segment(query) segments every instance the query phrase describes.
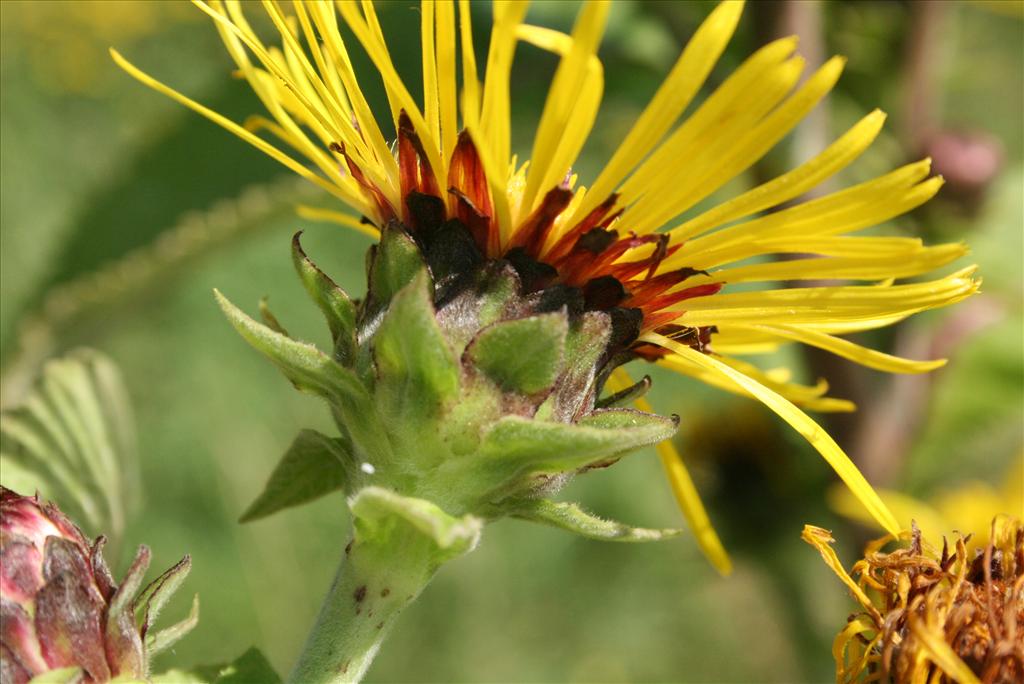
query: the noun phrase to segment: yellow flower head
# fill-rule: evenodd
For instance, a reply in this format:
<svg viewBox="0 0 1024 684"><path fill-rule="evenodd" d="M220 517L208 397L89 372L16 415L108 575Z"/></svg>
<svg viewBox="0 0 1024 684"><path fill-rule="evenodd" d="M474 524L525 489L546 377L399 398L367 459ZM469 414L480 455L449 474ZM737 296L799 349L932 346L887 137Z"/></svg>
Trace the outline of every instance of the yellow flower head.
<svg viewBox="0 0 1024 684"><path fill-rule="evenodd" d="M991 538L984 548L970 553L967 546L968 538L960 534L952 550L944 536L941 551L930 545L915 525L905 546L887 553L880 550L893 539L889 535L869 544L849 575L831 547L834 540L827 530L807 525L802 538L817 549L864 610L852 616L833 642L837 682L930 682L939 683L1016 682L1024 678L1024 640L1020 639L1024 625L1024 522L1018 518L999 516L991 521Z"/></svg>
<svg viewBox="0 0 1024 684"><path fill-rule="evenodd" d="M827 385L801 386L736 358L796 342L818 347L870 367L891 372L923 372L942 365L943 361L910 361L858 346L840 335L886 326L920 311L953 303L977 291L971 267L928 282L895 283L950 263L966 252L961 244L926 247L916 238L855 236L855 232L893 218L929 200L942 184L924 160L819 199L781 208L846 167L866 149L881 130L885 115L874 110L812 159L785 174L704 211L691 211L703 200L755 163L800 122L836 83L845 61L834 57L807 77L793 37L774 41L753 54L706 99L690 108L737 26L743 3L723 2L704 21L611 159L585 189L572 170L594 124L605 83L597 54L611 3L585 3L569 35L525 23L527 2L497 2L482 80L473 48L469 3L425 0L420 4L423 102L414 100L394 65L372 2L263 2L263 8L280 35L280 47L266 46L247 22L241 2L195 2L213 20L233 60L269 112L239 126L146 75L114 52L114 59L137 79L206 116L340 199L368 223L334 211L306 210L375 235L389 221L399 221L413 233L424 220L458 219L485 258L508 260L519 271L526 289L562 285L580 289L589 310L627 309L641 316L628 346L631 353L727 390L757 398L791 424L817 448L874 517L894 534L900 527L859 472L826 433L799 409L852 410L849 402L826 397ZM519 163L510 143L511 64L521 42L560 56L527 162ZM679 456L665 442L660 451L675 492L706 553L723 572L729 565ZM340 29L342 21L354 35L382 78L397 139L392 145L367 104ZM824 278L850 281L845 285L729 291L744 283L817 280ZM792 259L749 260L774 255L802 255Z"/></svg>

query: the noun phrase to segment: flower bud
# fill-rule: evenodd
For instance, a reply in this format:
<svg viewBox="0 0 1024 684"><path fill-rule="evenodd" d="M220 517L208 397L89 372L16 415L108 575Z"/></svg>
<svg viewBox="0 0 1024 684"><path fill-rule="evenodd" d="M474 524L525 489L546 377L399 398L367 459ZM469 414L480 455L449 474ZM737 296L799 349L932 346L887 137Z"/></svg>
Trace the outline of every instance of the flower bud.
<svg viewBox="0 0 1024 684"><path fill-rule="evenodd" d="M139 593L143 577L151 559L149 548L141 546L122 583L116 585L101 553L106 539L100 535L93 543L55 505L0 487L0 679L5 684L22 684L47 671L78 667L84 682L106 682L114 678L146 679L150 656L184 635L197 621L196 611L181 624L156 634L148 633L152 619L189 572L191 562L188 555Z"/></svg>

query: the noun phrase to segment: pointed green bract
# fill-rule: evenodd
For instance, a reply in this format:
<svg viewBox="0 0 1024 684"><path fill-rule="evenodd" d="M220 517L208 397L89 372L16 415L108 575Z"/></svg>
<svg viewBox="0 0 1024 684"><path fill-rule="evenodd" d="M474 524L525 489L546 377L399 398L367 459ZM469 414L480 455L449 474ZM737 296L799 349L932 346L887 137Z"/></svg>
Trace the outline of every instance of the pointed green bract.
<svg viewBox="0 0 1024 684"><path fill-rule="evenodd" d="M308 257L302 248L300 241L301 232L295 234L292 241L292 252L293 264L307 292L325 317L335 346L335 356L340 363L349 364L355 353L356 307L346 293L329 277L320 270Z"/></svg>
<svg viewBox="0 0 1024 684"><path fill-rule="evenodd" d="M481 444L480 453L485 468L496 470L529 471L549 473L577 469L671 437L677 428L676 421L663 417L625 409L600 411L574 424L538 421L515 416L507 416L498 421L487 432Z"/></svg>
<svg viewBox="0 0 1024 684"><path fill-rule="evenodd" d="M382 231L379 245L374 248L369 269L369 288L368 297L372 299L374 306L384 308L395 295L413 281L417 274L425 269L425 264L419 248L413 239L399 224L391 222Z"/></svg>
<svg viewBox="0 0 1024 684"><path fill-rule="evenodd" d="M344 490L351 483L354 460L350 445L340 439L331 438L309 429L300 432L288 449L272 473L263 491L240 518L240 522L250 522L270 515L284 509L306 503L340 489Z"/></svg>
<svg viewBox="0 0 1024 684"><path fill-rule="evenodd" d="M495 323L483 329L470 344L466 351L466 357L477 369L506 391L529 395L533 395L550 390L562 369L565 342L568 326L565 313L550 313Z"/></svg>
<svg viewBox="0 0 1024 684"><path fill-rule="evenodd" d="M395 296L372 342L373 354L377 373L376 396L385 418L390 421L408 421L407 428L420 430L424 419L439 416L446 406L458 399L460 369L454 353L436 320L430 293L429 279L425 270L421 270L407 286Z"/></svg>
<svg viewBox="0 0 1024 684"><path fill-rule="evenodd" d="M652 382L650 376L645 375L640 381L620 391L596 401L597 408L608 408L624 406L643 397L647 393L651 386Z"/></svg>
<svg viewBox="0 0 1024 684"><path fill-rule="evenodd" d="M620 522L600 518L584 510L577 503L554 502L544 499L526 499L512 508L510 514L514 517L556 527L594 540L625 542L638 542L657 541L677 536L683 532L678 529L650 529L633 527Z"/></svg>
<svg viewBox="0 0 1024 684"><path fill-rule="evenodd" d="M236 307L219 292L215 290L215 295L221 307L234 327L249 344L269 358L298 388L318 395L330 402L342 416L360 457L389 459L390 451L385 432L372 411L366 411L371 402L370 394L357 376L312 345L291 339L256 322Z"/></svg>
<svg viewBox="0 0 1024 684"><path fill-rule="evenodd" d="M171 647L185 636L199 623L199 595L194 595L189 615L183 620L169 627L146 634L146 647L148 655L155 655Z"/></svg>

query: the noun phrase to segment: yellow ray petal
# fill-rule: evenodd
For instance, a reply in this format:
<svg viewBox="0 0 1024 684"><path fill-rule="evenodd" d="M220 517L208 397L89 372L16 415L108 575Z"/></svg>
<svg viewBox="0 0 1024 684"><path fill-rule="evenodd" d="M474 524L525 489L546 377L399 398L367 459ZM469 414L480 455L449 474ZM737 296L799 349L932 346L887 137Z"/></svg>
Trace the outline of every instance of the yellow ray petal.
<svg viewBox="0 0 1024 684"><path fill-rule="evenodd" d="M130 63L118 52L111 47L110 53L117 65L141 83L175 100L229 131L274 159L302 177L314 183L333 195L345 200L345 194L337 187L265 141L234 122L194 101L151 77Z"/></svg>
<svg viewBox="0 0 1024 684"><path fill-rule="evenodd" d="M517 39L516 31L526 12L528 2L514 1L493 4L494 22L492 30L483 93L481 121L481 139L491 147L491 159L496 166L503 168L508 165L511 152L510 96L509 92L511 68Z"/></svg>
<svg viewBox="0 0 1024 684"><path fill-rule="evenodd" d="M883 112L876 110L865 117L831 145L815 157L793 170L754 188L684 223L672 231L678 239L685 239L737 219L790 200L806 192L844 168L863 153L878 135L886 118Z"/></svg>
<svg viewBox="0 0 1024 684"><path fill-rule="evenodd" d="M878 494L892 512L904 530L910 530L912 521L918 525L924 539L938 540L951 533L958 525L951 525L938 510L926 503L895 490L877 489ZM877 527L877 522L869 516L846 488L837 485L828 489L826 496L829 507L838 514L872 527Z"/></svg>
<svg viewBox="0 0 1024 684"><path fill-rule="evenodd" d="M821 349L864 366L877 370L894 373L922 373L932 371L945 365L947 360L916 361L895 356L861 346L851 341L814 331L790 326L755 326L768 333Z"/></svg>
<svg viewBox="0 0 1024 684"><path fill-rule="evenodd" d="M374 239L379 239L380 231L371 225L343 212L305 205L296 205L296 212L300 217L315 221L324 221L338 224L357 231Z"/></svg>
<svg viewBox="0 0 1024 684"><path fill-rule="evenodd" d="M850 216L860 217L866 208L876 207L878 215L878 222L899 214L888 209L891 204L901 211L908 203L907 196L922 194L917 183L927 176L931 162L926 159L900 168L885 175L817 199L804 202L775 213L738 224L683 242L679 252L668 261L686 261L730 245L747 242L753 239L772 239L816 234L811 228L819 227L818 234L833 235L846 231L846 225L842 224L836 229L834 218L846 216L848 225L853 221ZM679 238L673 236L673 242L680 242ZM851 224L863 225L863 220Z"/></svg>
<svg viewBox="0 0 1024 684"><path fill-rule="evenodd" d="M597 88L592 60L604 31L610 4L605 0L599 0L583 5L574 26L570 50L560 61L548 93L535 137L521 208L524 213L532 211L541 196L560 182L574 160L573 148L580 146L588 133L595 114L593 91Z"/></svg>
<svg viewBox="0 0 1024 684"><path fill-rule="evenodd" d="M458 130L458 106L456 88L457 81L456 66L456 36L454 3L447 1L435 4L436 43L436 59L438 79L440 134L442 148L441 152L442 162L446 164L450 159L457 140Z"/></svg>
<svg viewBox="0 0 1024 684"><path fill-rule="evenodd" d="M719 294L687 300L674 308L683 309L677 323L694 327L729 323L755 325L764 324L800 325L810 323L828 324L849 321L867 321L912 313L923 310L951 304L973 294L978 290L979 282L972 278L973 266L940 279L921 283L886 286L847 286L798 288Z"/></svg>
<svg viewBox="0 0 1024 684"><path fill-rule="evenodd" d="M732 563L719 538L712 524L694 483L681 457L670 440L665 440L657 445L656 449L676 500L700 548L706 557L721 575L729 575L732 570ZM616 391L627 388L634 383L626 371L620 367L613 372L612 383ZM654 413L653 409L647 401L642 397L633 402L639 410Z"/></svg>
<svg viewBox="0 0 1024 684"><path fill-rule="evenodd" d="M656 205L658 209L643 217L635 230L642 233L659 227L713 192L759 159L798 123L833 87L842 71L845 60L837 57L828 61L816 72L791 96L755 125L744 130L736 137L722 143L722 153L706 158L705 162L681 178L676 179L665 199Z"/></svg>
<svg viewBox="0 0 1024 684"><path fill-rule="evenodd" d="M478 129L480 121L480 111L481 105L480 86L477 74L476 59L472 36L472 24L469 0L459 0L459 23L460 27L463 80L462 115L464 128Z"/></svg>
<svg viewBox="0 0 1024 684"><path fill-rule="evenodd" d="M732 367L782 396L789 401L803 409L825 413L852 412L857 408L848 400L824 396L828 389L828 383L821 379L816 386L799 385L780 378L775 374L762 371L753 365L734 358L722 357L722 362ZM757 399L744 389L718 374L677 355L670 354L659 360L657 364L681 374L687 375L716 388L749 398ZM714 341L716 350L723 346Z"/></svg>
<svg viewBox="0 0 1024 684"><path fill-rule="evenodd" d="M779 415L807 440L824 458L879 523L891 534L897 535L900 530L899 524L864 477L829 435L809 417L782 396L714 358L701 353L656 333L645 333L640 340L656 344L715 372L739 385Z"/></svg>
<svg viewBox="0 0 1024 684"><path fill-rule="evenodd" d="M386 92L391 103L393 117L397 127L400 110L404 110L420 138L425 153L432 169L441 169L446 167L441 163L438 142L394 66L382 35L372 2L364 2L360 5L363 9L362 16L355 2L341 2L337 5L343 17L375 65L385 86Z"/></svg>
<svg viewBox="0 0 1024 684"><path fill-rule="evenodd" d="M731 94L730 98L714 99L717 92L655 153L621 186L622 202L630 204L622 219L638 232L647 233L684 211L692 195L704 187L705 180L737 149L736 144L750 140L749 133L769 117L774 107L783 108L794 99L783 100L797 83L805 65L803 57L795 56L771 67L741 91L727 80L720 90ZM681 157L686 159L687 174L678 174L678 161ZM704 117L705 108L717 112L715 117ZM734 75L740 77L743 68Z"/></svg>
<svg viewBox="0 0 1024 684"><path fill-rule="evenodd" d="M424 96L424 116L427 127L435 140L441 140L440 123L438 77L435 42L435 2L431 0L422 0L420 4L421 24L421 55Z"/></svg>
<svg viewBox="0 0 1024 684"><path fill-rule="evenodd" d="M818 550L826 564L847 587L858 601L872 617L876 627L882 625L882 617L862 588L857 584L847 572L832 547L835 541L829 530L806 524L801 535L803 540Z"/></svg>
<svg viewBox="0 0 1024 684"><path fill-rule="evenodd" d="M788 74L800 61L787 65L796 47L796 37L778 39L761 48L748 58L661 144L645 159L619 187L622 204L629 204L639 197L679 159L702 153L707 154L709 145L717 146L721 139L714 134L735 129L740 131L747 121L751 125L784 96L787 89L777 87L781 76Z"/></svg>
<svg viewBox="0 0 1024 684"><path fill-rule="evenodd" d="M926 248L918 245L909 246L905 243L890 243L887 250L873 249L867 254L782 260L717 270L706 276L700 275L687 280L685 286L690 287L706 282L724 282L728 283L805 280L858 280L877 281L888 278L906 278L932 271L953 261L968 253L966 247L961 244L940 245ZM780 249L774 243L765 246L765 253L780 254L801 249L795 245ZM851 251L856 251L858 239L847 239ZM872 247L879 246L877 241Z"/></svg>
<svg viewBox="0 0 1024 684"><path fill-rule="evenodd" d="M721 2L710 14L693 35L665 80L591 187L590 195L572 216L582 218L602 202L663 137L693 99L732 37L743 8L743 2Z"/></svg>

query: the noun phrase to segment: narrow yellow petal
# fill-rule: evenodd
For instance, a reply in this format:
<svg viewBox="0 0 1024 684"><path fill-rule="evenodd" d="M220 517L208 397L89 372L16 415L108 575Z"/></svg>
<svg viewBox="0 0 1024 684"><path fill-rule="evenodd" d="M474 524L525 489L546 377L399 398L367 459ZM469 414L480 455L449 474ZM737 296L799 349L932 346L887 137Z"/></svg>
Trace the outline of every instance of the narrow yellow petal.
<svg viewBox="0 0 1024 684"><path fill-rule="evenodd" d="M481 138L491 146L491 158L494 164L503 168L508 164L511 153L511 142L510 75L516 43L516 30L525 15L528 3L517 1L494 4L494 24L492 30L483 93L481 121Z"/></svg>
<svg viewBox="0 0 1024 684"><path fill-rule="evenodd" d="M657 445L656 449L676 500L702 552L721 575L729 575L732 571L732 563L720 540L712 524L694 483L681 457L670 440L665 440ZM620 367L614 371L613 376L617 389L623 389L634 384L626 371ZM639 410L654 413L653 409L647 401L641 397L634 402Z"/></svg>
<svg viewBox="0 0 1024 684"><path fill-rule="evenodd" d="M765 372L746 362L734 358L722 357L721 361L766 387L774 391L792 403L806 410L827 413L852 412L857 408L853 403L847 400L824 396L828 389L828 383L821 379L816 386L807 386L793 383L779 377L777 373ZM669 354L659 360L658 364L675 372L689 376L716 388L749 398L758 399L747 391L721 375L677 355ZM720 345L716 339L713 346L717 349L727 350L729 345Z"/></svg>
<svg viewBox="0 0 1024 684"><path fill-rule="evenodd" d="M924 539L940 539L958 527L963 530L962 522L951 523L946 521L941 513L932 506L898 491L885 489L876 489L879 495L893 513L904 530L909 530L913 520L921 531ZM877 522L865 513L864 509L853 497L847 489L837 485L829 488L826 497L829 507L838 514L872 527L877 527Z"/></svg>
<svg viewBox="0 0 1024 684"><path fill-rule="evenodd" d="M686 281L688 287L707 282L724 282L729 283L828 279L833 280L860 280L877 281L887 278L907 278L932 271L959 258L968 252L963 244L940 245L926 248L914 243L913 239L894 238L894 242L885 243L886 238L866 239L873 248L854 255L848 253L841 256L780 260L717 270L706 276L700 275ZM758 241L763 246L765 254L819 253L813 247L813 241L796 245L785 244L775 241L762 244ZM845 238L849 251L855 253L860 246L858 238ZM835 245L844 238L833 238Z"/></svg>
<svg viewBox="0 0 1024 684"><path fill-rule="evenodd" d="M667 261L674 263L685 262L698 258L712 265L726 262L720 256L726 248L740 246L753 240L778 239L792 236L835 235L878 223L910 209L931 197L938 188L934 179L918 184L929 172L930 160L923 160L905 166L882 176L814 200L804 202L780 211L685 241L673 235L673 242L683 242L678 252ZM716 252L717 256L706 256Z"/></svg>
<svg viewBox="0 0 1024 684"><path fill-rule="evenodd" d="M894 373L925 373L946 365L946 360L916 361L895 356L867 348L850 341L815 331L789 326L757 326L766 332L824 350L876 370Z"/></svg>
<svg viewBox="0 0 1024 684"><path fill-rule="evenodd" d="M899 316L954 303L975 293L980 284L973 276L973 266L940 279L921 283L886 286L843 286L798 288L719 294L687 300L677 306L681 313L677 323L692 326L727 324L780 324L784 325L825 324Z"/></svg>
<svg viewBox="0 0 1024 684"><path fill-rule="evenodd" d="M666 192L651 191L648 196L666 195L654 205L657 209L642 217L634 229L641 233L656 229L709 195L759 159L801 121L806 115L831 89L838 79L845 62L840 58L832 58L816 72L792 95L755 125L743 131L736 137L723 142L720 154L704 157L701 164L666 188Z"/></svg>
<svg viewBox="0 0 1024 684"><path fill-rule="evenodd" d="M588 134L596 112L593 107L595 83L595 67L591 62L604 31L610 4L605 0L598 0L582 6L572 32L572 45L568 53L560 61L548 93L536 134L531 155L531 161L521 206L521 214L532 211L541 196L560 182L576 157L571 153L576 141ZM581 98L581 90L586 96Z"/></svg>
<svg viewBox="0 0 1024 684"><path fill-rule="evenodd" d="M847 587L861 605L870 615L873 619L876 627L882 625L882 618L879 612L870 599L846 571L832 547L834 539L829 531L812 525L805 525L801 536L804 541L818 550L826 564Z"/></svg>
<svg viewBox="0 0 1024 684"><path fill-rule="evenodd" d="M335 223L357 231L374 239L379 239L380 231L371 225L360 220L349 214L333 210L305 205L296 205L296 212L300 217L311 220Z"/></svg>
<svg viewBox="0 0 1024 684"><path fill-rule="evenodd" d="M444 163L450 160L457 141L458 129L458 105L456 89L457 80L456 65L456 39L454 2L446 0L435 5L436 41L436 55L438 79L440 132L442 149L441 154Z"/></svg>
<svg viewBox="0 0 1024 684"><path fill-rule="evenodd" d="M266 154L302 177L314 183L333 195L345 200L345 195L338 187L316 174L306 167L236 123L196 102L149 76L130 63L111 47L110 53L117 65L141 83L175 100L222 127Z"/></svg>
<svg viewBox="0 0 1024 684"><path fill-rule="evenodd" d="M591 187L590 197L573 214L576 218L585 216L604 200L662 138L690 103L704 82L734 33L743 7L743 2L721 2L710 14L693 35L665 80Z"/></svg>
<svg viewBox="0 0 1024 684"><path fill-rule="evenodd" d="M372 3L364 1L362 5L363 9L363 17L355 3L343 2L338 4L341 14L375 65L384 83L396 125L399 117L400 109L405 111L419 136L424 150L432 169L441 169L447 167L440 162L440 150L436 136L433 135L422 114L396 70L388 52Z"/></svg>
<svg viewBox="0 0 1024 684"><path fill-rule="evenodd" d="M480 120L480 111L481 105L480 86L477 73L475 50L472 37L472 24L469 0L459 0L459 16L463 77L463 90L462 105L463 127L478 129Z"/></svg>
<svg viewBox="0 0 1024 684"><path fill-rule="evenodd" d="M684 223L672 231L678 239L685 239L737 219L790 200L806 192L844 168L863 153L878 135L886 118L883 112L876 110L865 117L831 145L815 157L793 170L754 188Z"/></svg>
<svg viewBox="0 0 1024 684"><path fill-rule="evenodd" d="M421 20L421 42L424 101L424 115L427 127L435 141L441 139L440 124L438 77L435 43L435 0L422 0L420 4Z"/></svg>
<svg viewBox="0 0 1024 684"><path fill-rule="evenodd" d="M655 344L716 372L729 379L750 393L785 420L817 450L880 524L891 534L896 535L900 532L900 525L861 473L828 434L809 417L782 396L714 358L706 355L656 333L646 333L640 339Z"/></svg>
<svg viewBox="0 0 1024 684"><path fill-rule="evenodd" d="M619 189L622 204L629 205L659 181L663 182L666 174L673 173L680 158L691 159L696 155L713 156L726 144L752 125L782 98L792 85L793 71L799 71L800 62L789 59L796 47L796 38L783 38L764 46L747 59L661 144L645 159L621 185ZM721 135L730 133L732 137L723 139Z"/></svg>

